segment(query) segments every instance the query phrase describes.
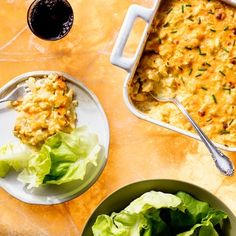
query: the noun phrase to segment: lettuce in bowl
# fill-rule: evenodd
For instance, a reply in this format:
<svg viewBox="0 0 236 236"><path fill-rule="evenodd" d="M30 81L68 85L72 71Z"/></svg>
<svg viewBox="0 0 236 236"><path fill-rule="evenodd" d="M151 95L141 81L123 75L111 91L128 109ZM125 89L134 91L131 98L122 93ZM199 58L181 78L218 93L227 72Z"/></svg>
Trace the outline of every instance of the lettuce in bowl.
<svg viewBox="0 0 236 236"><path fill-rule="evenodd" d="M181 236L220 236L219 231L220 231L224 220L228 218L227 214L222 211L210 207L208 203L197 200L189 194L184 192L179 192L176 194L163 193L163 192L150 191L145 193L140 197L131 202L127 207L118 213L113 212L110 216L104 214L98 216L92 228L93 234L95 236L174 236L172 235Z"/></svg>

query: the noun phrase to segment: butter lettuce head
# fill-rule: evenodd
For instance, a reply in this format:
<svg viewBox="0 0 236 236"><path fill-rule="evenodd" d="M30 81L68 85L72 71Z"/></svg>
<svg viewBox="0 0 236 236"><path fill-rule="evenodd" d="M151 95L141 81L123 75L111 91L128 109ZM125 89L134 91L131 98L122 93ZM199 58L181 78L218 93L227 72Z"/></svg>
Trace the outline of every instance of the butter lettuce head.
<svg viewBox="0 0 236 236"><path fill-rule="evenodd" d="M119 235L130 236L138 236L140 235L151 236L153 231L151 223L151 219L155 221L162 221L160 217L160 209L165 208L184 210L184 208L180 199L174 195L160 192L151 191L144 194L132 202L123 210L119 213L113 213L110 217L106 215L102 215L98 217L95 223L92 228L93 232L95 236L106 236L110 235L115 236Z"/></svg>
<svg viewBox="0 0 236 236"><path fill-rule="evenodd" d="M83 127L75 130L69 134L61 132L58 133L47 140L44 146L48 147L51 160L51 168L49 173L45 177L43 182L53 184L60 184L80 179L82 181L86 173L87 165L90 163L96 166L98 157L100 150L100 146L98 143L98 138L95 134L88 132L87 128Z"/></svg>
<svg viewBox="0 0 236 236"><path fill-rule="evenodd" d="M82 127L76 129L72 132L68 134L66 133L60 132L48 138L38 154L34 155L32 159L30 160L28 165L19 176L18 179L22 182L28 184L28 188L37 187L43 184L55 184L59 185L65 183L75 180L83 180L86 173L87 166L90 163L96 166L97 164L97 159L100 151L100 147L98 143L97 135L88 131L86 127Z"/></svg>
<svg viewBox="0 0 236 236"><path fill-rule="evenodd" d="M98 216L95 223L92 228L94 236L171 236L175 235L180 236L218 236L219 234L216 229L216 227L221 228L224 220L228 217L224 212L211 208L208 203L197 200L190 195L184 192L178 192L176 195L159 192L151 191L144 194L130 203L130 205L118 213L112 213L111 216L103 215Z"/></svg>

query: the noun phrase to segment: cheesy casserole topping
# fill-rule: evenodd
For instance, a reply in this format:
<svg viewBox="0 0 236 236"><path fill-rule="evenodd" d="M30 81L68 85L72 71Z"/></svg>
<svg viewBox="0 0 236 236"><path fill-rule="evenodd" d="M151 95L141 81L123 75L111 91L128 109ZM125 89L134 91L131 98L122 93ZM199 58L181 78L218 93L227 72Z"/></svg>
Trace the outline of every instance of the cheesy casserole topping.
<svg viewBox="0 0 236 236"><path fill-rule="evenodd" d="M236 9L219 1L213 0L164 0L162 5L155 18L152 27L144 52L133 79L130 84L129 88L130 96L134 104L138 109L156 119L166 122L183 129L192 131L191 125L183 116L176 106L170 103L160 103L153 100L149 92L152 91L160 96L171 97L176 96L181 102L204 131L213 141L229 146L236 146L236 36Z"/></svg>
<svg viewBox="0 0 236 236"><path fill-rule="evenodd" d="M12 105L19 113L14 128L14 134L24 143L35 146L39 146L50 136L54 134L58 131L70 132L75 128L76 116L75 107L78 103L73 98L73 90L68 88L65 80L63 77L56 74L51 74L44 78L37 79L30 77L26 82L31 91L24 96L22 100L13 102Z"/></svg>

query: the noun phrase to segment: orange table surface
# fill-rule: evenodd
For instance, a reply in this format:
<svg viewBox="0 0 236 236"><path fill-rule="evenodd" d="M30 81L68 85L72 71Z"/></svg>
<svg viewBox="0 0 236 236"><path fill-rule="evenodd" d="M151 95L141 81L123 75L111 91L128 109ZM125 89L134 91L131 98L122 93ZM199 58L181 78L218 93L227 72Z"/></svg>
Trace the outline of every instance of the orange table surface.
<svg viewBox="0 0 236 236"><path fill-rule="evenodd" d="M26 19L27 9L32 1L18 0L1 0L0 17L1 21L0 34L0 87L16 76L22 73L35 70L56 70L68 73L80 80L97 95L108 117L111 137L108 162L102 174L98 180L90 189L80 196L68 202L52 206L44 206L30 205L17 200L0 188L0 235L66 236L81 235L82 229L87 219L99 203L113 191L129 183L145 179L162 178L177 179L193 183L206 189L218 197L236 213L236 177L226 177L220 174L216 168L208 152L202 143L179 134L138 119L129 112L123 101L122 89L126 72L111 65L109 59L113 45L127 10L131 4L136 3L146 6L152 6L152 0L69 0L74 9L75 19L71 32L62 40L51 42L40 40L32 34L27 25ZM125 55L133 55L142 34L144 24L140 19L135 26L127 47ZM232 160L236 165L236 153L226 153Z"/></svg>

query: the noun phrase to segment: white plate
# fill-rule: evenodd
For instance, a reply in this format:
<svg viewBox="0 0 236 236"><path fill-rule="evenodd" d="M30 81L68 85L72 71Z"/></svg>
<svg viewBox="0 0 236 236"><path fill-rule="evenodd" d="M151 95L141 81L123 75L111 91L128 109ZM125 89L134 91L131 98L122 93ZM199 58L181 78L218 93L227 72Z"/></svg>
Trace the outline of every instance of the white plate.
<svg viewBox="0 0 236 236"><path fill-rule="evenodd" d="M23 74L15 78L9 82L2 88L0 90L0 98L5 96L7 94L19 84L24 82L28 77L32 76L37 78L52 73L56 73L66 78L68 86L73 88L77 101L78 99L79 104L76 111L78 117L77 126L81 126L85 125L88 126L89 130L97 134L99 138L99 142L102 147L102 151L100 153L98 164L96 167L89 165L84 180L75 181L57 186L58 185L48 185L30 190L26 189L25 185L18 181L17 178L18 173L12 171L4 178L0 178L0 187L16 198L27 203L48 205L60 203L70 200L80 195L90 187L97 179L103 170L107 160L109 144L109 128L107 119L102 107L95 95L80 82L74 78L64 73L55 71L35 71ZM0 128L1 132L0 139L0 146L10 142L17 143L20 141L13 134L13 129L17 112L7 106L7 103L3 104L0 104Z"/></svg>

